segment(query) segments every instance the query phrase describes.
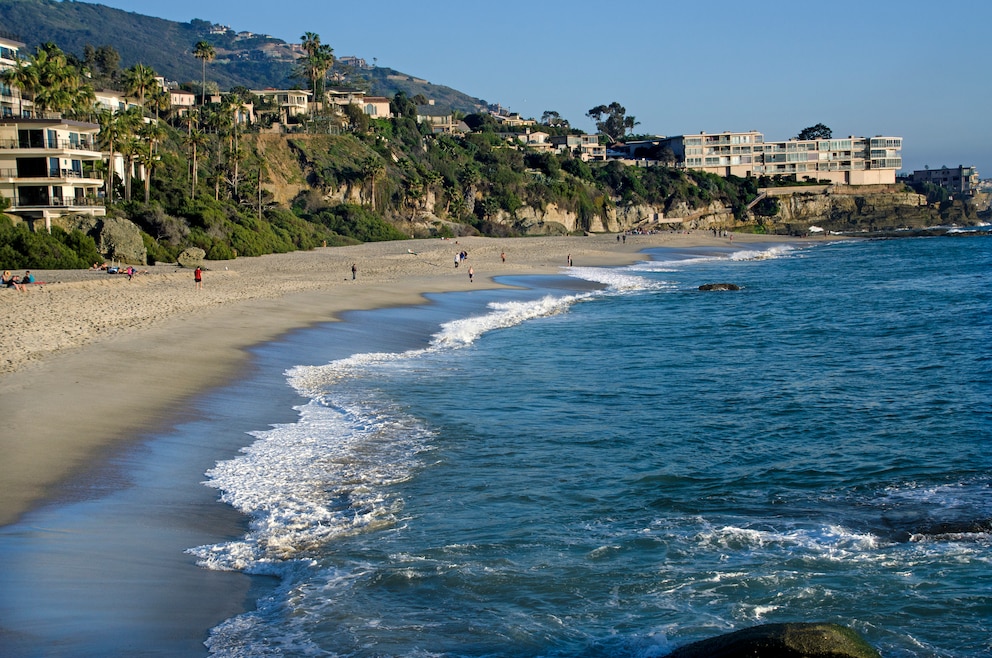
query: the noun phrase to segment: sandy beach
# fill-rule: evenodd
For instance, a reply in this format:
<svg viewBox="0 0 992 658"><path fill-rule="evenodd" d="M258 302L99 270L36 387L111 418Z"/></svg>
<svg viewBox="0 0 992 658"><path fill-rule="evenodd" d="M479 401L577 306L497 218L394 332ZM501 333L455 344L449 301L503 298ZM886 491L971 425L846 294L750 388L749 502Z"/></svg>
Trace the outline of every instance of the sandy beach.
<svg viewBox="0 0 992 658"><path fill-rule="evenodd" d="M425 294L496 286L499 275L556 274L566 267L570 255L574 266L622 265L644 259L639 252L655 246L729 246L730 240L700 232L628 236L623 243L614 235L504 239L475 237L378 243L207 263L202 290L195 290L192 271L172 265L146 267L130 281L124 275L93 271L34 271L38 283L25 292L0 290L4 341L0 367L0 399L3 496L0 500L0 525L9 524L53 494L61 482L121 444L180 414L184 403L199 392L229 381L245 363L245 348L273 339L290 330L336 319L341 312L419 303ZM786 241L779 236L734 236L733 243ZM465 250L469 259L456 269L454 255ZM474 269L474 281L469 281L469 265Z"/></svg>

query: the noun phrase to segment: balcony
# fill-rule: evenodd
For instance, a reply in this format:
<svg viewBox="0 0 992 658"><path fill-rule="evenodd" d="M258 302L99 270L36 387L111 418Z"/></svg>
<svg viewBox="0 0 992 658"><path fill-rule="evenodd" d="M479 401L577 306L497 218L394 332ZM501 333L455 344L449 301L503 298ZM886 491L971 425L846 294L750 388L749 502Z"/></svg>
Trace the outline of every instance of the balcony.
<svg viewBox="0 0 992 658"><path fill-rule="evenodd" d="M35 209L54 209L93 208L98 207L102 208L104 204L104 200L99 198L65 198L39 199L15 197L12 205L10 209L12 212Z"/></svg>
<svg viewBox="0 0 992 658"><path fill-rule="evenodd" d="M103 172L93 171L84 171L80 172L72 169L52 169L46 172L42 172L37 175L19 175L17 169L11 168L0 168L0 179L6 179L14 181L60 181L71 180L75 181L88 180L95 180L100 181L104 180L104 176Z"/></svg>
<svg viewBox="0 0 992 658"><path fill-rule="evenodd" d="M67 151L76 150L100 152L94 140L88 139L73 140L65 139L46 139L29 142L25 140L15 139L0 140L0 149L9 150L50 150Z"/></svg>

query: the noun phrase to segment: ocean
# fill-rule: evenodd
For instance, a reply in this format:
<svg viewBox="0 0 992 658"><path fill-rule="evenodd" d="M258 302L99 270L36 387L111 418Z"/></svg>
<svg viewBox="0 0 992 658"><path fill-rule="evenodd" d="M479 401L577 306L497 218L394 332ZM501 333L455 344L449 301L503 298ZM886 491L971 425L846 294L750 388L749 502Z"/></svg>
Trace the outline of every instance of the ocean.
<svg viewBox="0 0 992 658"><path fill-rule="evenodd" d="M424 306L347 314L345 321L306 329L254 350L254 365L239 382L202 400L199 410L118 462L119 493L94 492L43 512L78 523L89 514L118 519L122 538L142 531L120 520L136 482L179 481L197 509L219 498L234 511L228 524L181 535L168 554L211 579L243 578L235 610L219 613L204 646L213 656L659 657L686 643L761 623L826 620L854 627L886 657L992 655L992 237L952 235L941 237L649 250L638 265L616 268L564 268L559 276L504 278L514 288L436 295ZM61 597L50 597L60 616L36 619L11 603L39 581L55 581L30 560L47 536L37 516L0 534L0 556L17 561L19 577L0 572L4 626L37 630L69 620L90 629ZM110 645L79 630L61 640L67 655L98 655ZM121 622L139 648L143 637L164 631ZM700 284L737 283L740 291L698 291ZM153 568L147 556L129 567L137 575ZM184 463L185 474L162 472L164 463ZM157 488L145 495L161 505L166 494ZM203 638L186 638L185 652ZM103 527L92 541L108 541Z"/></svg>

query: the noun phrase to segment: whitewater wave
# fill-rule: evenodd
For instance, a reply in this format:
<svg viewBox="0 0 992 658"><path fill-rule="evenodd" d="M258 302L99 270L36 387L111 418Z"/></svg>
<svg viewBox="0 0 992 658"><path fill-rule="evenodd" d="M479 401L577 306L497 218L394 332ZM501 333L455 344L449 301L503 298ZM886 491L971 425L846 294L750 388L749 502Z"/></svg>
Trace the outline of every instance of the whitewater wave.
<svg viewBox="0 0 992 658"><path fill-rule="evenodd" d="M548 295L532 301L490 303L485 314L445 322L431 338L427 347L397 353L377 352L356 354L321 366L299 365L286 372L288 383L310 402L298 407L299 421L250 434L257 439L233 459L223 461L207 472L207 485L222 490L221 499L250 518L250 531L240 540L188 549L202 567L270 574L278 571L278 563L308 559L308 555L333 538L382 528L394 524L403 502L385 493L389 486L411 476L423 451L429 450L433 432L429 427L362 387L360 397L353 397L347 384L380 373L382 368L410 363L427 354L465 348L489 332L564 312L572 305L599 295L652 286L643 278L611 270L576 268L572 275L605 284L605 290L561 296Z"/></svg>

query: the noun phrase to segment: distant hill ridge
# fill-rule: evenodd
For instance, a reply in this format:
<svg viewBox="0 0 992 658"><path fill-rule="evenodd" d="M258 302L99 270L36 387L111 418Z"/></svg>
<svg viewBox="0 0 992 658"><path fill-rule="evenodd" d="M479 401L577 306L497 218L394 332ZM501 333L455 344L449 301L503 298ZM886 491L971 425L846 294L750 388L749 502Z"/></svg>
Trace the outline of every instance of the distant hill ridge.
<svg viewBox="0 0 992 658"><path fill-rule="evenodd" d="M25 43L32 52L40 43L53 42L63 50L82 58L85 45L112 46L121 55L121 69L141 63L151 67L161 76L181 83L201 80L201 63L191 55L194 45L203 39L212 44L217 52L217 58L208 65L208 81L216 82L223 92L240 85L253 89L307 87L306 81L293 76L296 54L291 45L280 39L263 34L216 30L210 22L198 19L180 23L91 3L50 0L1 0L0 5L0 33ZM442 106L468 113L485 106L485 101L392 69L372 67L358 72L369 94L390 97L401 90L411 96L422 94ZM323 40L333 48L334 44L325 36ZM307 30L301 26L300 34Z"/></svg>

